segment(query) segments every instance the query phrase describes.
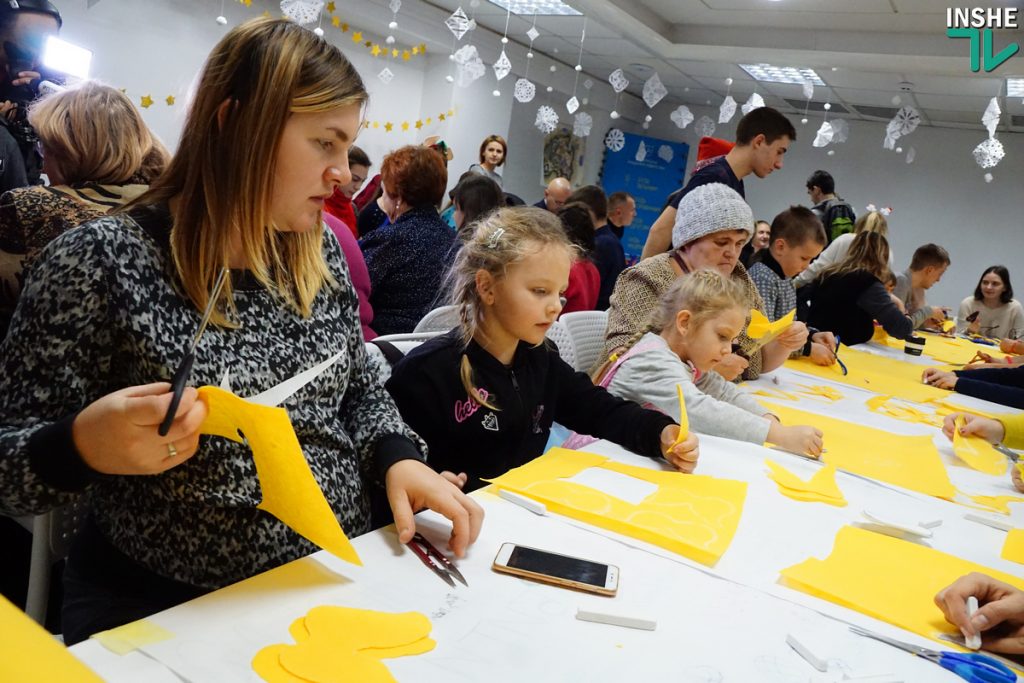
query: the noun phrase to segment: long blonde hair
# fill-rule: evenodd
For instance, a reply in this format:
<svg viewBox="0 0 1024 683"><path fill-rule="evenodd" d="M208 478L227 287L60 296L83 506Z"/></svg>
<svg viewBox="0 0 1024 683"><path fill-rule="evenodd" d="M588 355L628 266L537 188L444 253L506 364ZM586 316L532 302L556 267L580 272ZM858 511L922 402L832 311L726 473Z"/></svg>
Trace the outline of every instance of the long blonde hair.
<svg viewBox="0 0 1024 683"><path fill-rule="evenodd" d="M87 81L79 85L45 96L32 105L28 118L43 144L48 163L57 173L62 184L75 186L88 182L115 185L126 184L130 181L147 184L164 170L169 159L168 151L150 130L129 98L119 90L95 81Z"/></svg>
<svg viewBox="0 0 1024 683"><path fill-rule="evenodd" d="M888 230L887 219L879 211L869 211L857 219L854 226L854 235L864 232L877 233L887 238L888 234Z"/></svg>
<svg viewBox="0 0 1024 683"><path fill-rule="evenodd" d="M501 208L488 214L472 226L472 235L459 252L448 273L447 280L451 301L458 309L460 330L463 343L468 346L483 321L483 306L476 282L477 271L485 271L497 280L503 279L510 267L539 252L553 247L566 249L571 258L575 258L575 249L566 236L559 219L548 211L532 207ZM468 396L478 404L493 409L498 409L483 397L474 385L472 368L467 355L463 354L460 366L461 379Z"/></svg>
<svg viewBox="0 0 1024 683"><path fill-rule="evenodd" d="M886 274L889 270L889 248L887 240L880 232L860 232L855 236L845 257L840 261L824 269L818 274L817 279L820 282L829 277L847 274L859 270L865 270L876 276L880 280L884 280Z"/></svg>
<svg viewBox="0 0 1024 683"><path fill-rule="evenodd" d="M323 229L302 232L279 232L272 223L270 206L281 135L290 116L295 113L317 113L352 105L365 105L368 96L361 77L340 50L309 31L287 20L259 18L235 27L215 46L204 67L176 152L167 170L133 206L175 201L171 245L174 263L187 296L199 310L204 308L219 270L226 265L233 235L239 235L246 264L261 284L279 296L305 318L311 314L312 302L323 286L335 285L322 255ZM231 325L226 314L234 309L229 280L226 284L225 309L216 311L212 320L219 325Z"/></svg>

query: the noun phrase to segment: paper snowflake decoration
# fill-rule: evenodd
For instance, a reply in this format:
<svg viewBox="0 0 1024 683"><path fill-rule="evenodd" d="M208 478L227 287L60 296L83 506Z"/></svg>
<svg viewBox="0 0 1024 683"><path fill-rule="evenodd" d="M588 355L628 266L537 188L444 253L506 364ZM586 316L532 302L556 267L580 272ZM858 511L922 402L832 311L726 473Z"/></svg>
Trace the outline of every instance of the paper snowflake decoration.
<svg viewBox="0 0 1024 683"><path fill-rule="evenodd" d="M617 69L609 75L608 80L613 89L616 93L620 93L628 87L629 81L626 77L621 69Z"/></svg>
<svg viewBox="0 0 1024 683"><path fill-rule="evenodd" d="M390 83L394 79L394 74L389 68L385 67L382 71L377 74L379 80L386 85Z"/></svg>
<svg viewBox="0 0 1024 683"><path fill-rule="evenodd" d="M994 136L1001 116L1001 109L997 97L992 97L981 120L984 123L990 138Z"/></svg>
<svg viewBox="0 0 1024 683"><path fill-rule="evenodd" d="M674 157L674 151L671 146L664 144L659 147L657 155L661 159L666 163L671 163Z"/></svg>
<svg viewBox="0 0 1024 683"><path fill-rule="evenodd" d="M615 153L619 152L625 147L625 137L623 132L616 128L614 128L609 130L605 137L604 142L606 149Z"/></svg>
<svg viewBox="0 0 1024 683"><path fill-rule="evenodd" d="M847 141L849 134L849 123L844 119L836 119L831 122L831 124L833 131L833 143L843 143Z"/></svg>
<svg viewBox="0 0 1024 683"><path fill-rule="evenodd" d="M553 108L546 105L544 105L538 108L534 125L542 132L546 134L553 132L559 123L559 119L557 114Z"/></svg>
<svg viewBox="0 0 1024 683"><path fill-rule="evenodd" d="M1005 151L1000 141L995 138L988 138L977 146L973 151L973 155L975 160L981 168L986 169L994 167L999 164L1005 155Z"/></svg>
<svg viewBox="0 0 1024 683"><path fill-rule="evenodd" d="M289 19L301 25L309 24L318 19L324 6L323 0L283 0L279 3L282 14Z"/></svg>
<svg viewBox="0 0 1024 683"><path fill-rule="evenodd" d="M538 38L540 34L535 27L531 27L525 34L531 39L531 43Z"/></svg>
<svg viewBox="0 0 1024 683"><path fill-rule="evenodd" d="M914 147L910 147L907 152L906 159L906 164L912 164L916 157L916 150Z"/></svg>
<svg viewBox="0 0 1024 683"><path fill-rule="evenodd" d="M566 103L566 108L569 114L575 113L578 109L580 104L578 100L574 94Z"/></svg>
<svg viewBox="0 0 1024 683"><path fill-rule="evenodd" d="M453 34L457 40L460 40L466 32L470 30L470 21L464 11L460 6L446 19L445 24Z"/></svg>
<svg viewBox="0 0 1024 683"><path fill-rule="evenodd" d="M716 128L715 122L709 117L705 115L699 118L694 125L694 131L698 138L709 137L713 136Z"/></svg>
<svg viewBox="0 0 1024 683"><path fill-rule="evenodd" d="M913 132L918 126L920 122L920 115L914 107L905 106L898 110L895 116L890 122L893 126L893 130L899 134L893 137L906 136Z"/></svg>
<svg viewBox="0 0 1024 683"><path fill-rule="evenodd" d="M718 123L728 123L734 116L737 108L737 104L733 97L729 94L724 100L720 106Z"/></svg>
<svg viewBox="0 0 1024 683"><path fill-rule="evenodd" d="M534 84L525 78L519 78L516 82L514 88L514 96L517 101L521 103L528 103L534 99L536 92L536 88Z"/></svg>
<svg viewBox="0 0 1024 683"><path fill-rule="evenodd" d="M985 182L990 184L993 180L993 175L990 173L985 173L983 177Z"/></svg>
<svg viewBox="0 0 1024 683"><path fill-rule="evenodd" d="M455 53L454 58L458 75L458 85L461 87L466 87L485 74L486 68L477 51L476 47L472 45L466 45L461 48Z"/></svg>
<svg viewBox="0 0 1024 683"><path fill-rule="evenodd" d="M573 134L577 137L587 137L591 132L593 121L593 119L591 115L585 112L580 112L575 115L573 127Z"/></svg>
<svg viewBox="0 0 1024 683"><path fill-rule="evenodd" d="M681 129L685 129L694 119L694 115L686 105L680 105L670 115L670 119Z"/></svg>
<svg viewBox="0 0 1024 683"><path fill-rule="evenodd" d="M743 116L756 109L766 106L762 96L755 92L751 94L746 103L742 105L741 109Z"/></svg>
<svg viewBox="0 0 1024 683"><path fill-rule="evenodd" d="M594 84L592 80L588 78L582 83L583 87L587 90L591 90Z"/></svg>
<svg viewBox="0 0 1024 683"><path fill-rule="evenodd" d="M831 124L827 121L822 123L812 144L815 147L823 147L828 145L833 140L834 132Z"/></svg>
<svg viewBox="0 0 1024 683"><path fill-rule="evenodd" d="M652 108L666 96L668 92L656 71L645 83L643 89L643 98L648 107Z"/></svg>
<svg viewBox="0 0 1024 683"><path fill-rule="evenodd" d="M497 80L500 81L508 75L512 69L512 65L503 48L498 60L492 66L494 72Z"/></svg>
<svg viewBox="0 0 1024 683"><path fill-rule="evenodd" d="M641 162L645 161L647 155L647 151L645 143L642 140L639 145L635 155L635 159L637 162Z"/></svg>
<svg viewBox="0 0 1024 683"><path fill-rule="evenodd" d="M814 91L814 83L809 80L805 80L802 87L803 93L805 99L809 100L813 97Z"/></svg>
<svg viewBox="0 0 1024 683"><path fill-rule="evenodd" d="M895 149L896 138L891 132L887 131L887 133L883 141L883 148L889 150Z"/></svg>
<svg viewBox="0 0 1024 683"><path fill-rule="evenodd" d="M394 15L399 12L402 5L402 0L390 0L388 7Z"/></svg>

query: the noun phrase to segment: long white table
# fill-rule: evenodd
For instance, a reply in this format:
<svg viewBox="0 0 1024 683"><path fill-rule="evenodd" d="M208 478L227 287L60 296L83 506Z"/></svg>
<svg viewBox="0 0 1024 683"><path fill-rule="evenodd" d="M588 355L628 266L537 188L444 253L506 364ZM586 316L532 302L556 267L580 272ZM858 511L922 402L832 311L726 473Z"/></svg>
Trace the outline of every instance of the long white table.
<svg viewBox="0 0 1024 683"><path fill-rule="evenodd" d="M731 546L714 568L707 568L665 550L555 515L539 517L483 490L474 495L487 512L481 537L458 566L470 584L450 589L403 546L389 527L354 540L365 566L356 568L322 552L148 618L176 636L119 658L92 640L73 647L72 652L108 681L258 681L250 665L253 655L267 644L292 643L287 625L313 607L332 604L394 612L419 611L431 618L436 649L423 655L384 661L399 681L568 681L572 680L777 681L837 681L848 675L890 674L892 678L872 680L956 681L961 679L933 664L848 632L850 623L932 648L934 643L865 616L777 584L779 570L809 558L829 555L837 529L857 519L863 509L918 519L942 520L929 545L1008 573L1021 574L1021 566L999 558L1003 533L963 519L966 507L840 473L837 480L850 505L843 508L794 501L780 495L765 474L764 459L770 458L807 477L819 464L758 446L702 435L699 473L749 482L743 516ZM621 571L621 588L615 598L592 596L495 573L489 567L501 543L510 541L617 565ZM905 434L934 434L955 485L992 496L1014 492L1008 476L996 478L957 465L948 442L932 428L901 422L860 408L868 393L836 383L846 398L832 406L805 400L798 407ZM657 620L653 633L575 620L578 607ZM789 634L802 635L832 661L828 673L817 672L784 642ZM418 527L440 548L444 549L448 523L429 511L417 517ZM585 449L625 462L653 468L661 465L600 441ZM820 384L827 382L783 369L753 384L785 389L793 382ZM1005 413L1004 408L957 396L959 402ZM1024 506L1016 505L1011 519L1024 527Z"/></svg>

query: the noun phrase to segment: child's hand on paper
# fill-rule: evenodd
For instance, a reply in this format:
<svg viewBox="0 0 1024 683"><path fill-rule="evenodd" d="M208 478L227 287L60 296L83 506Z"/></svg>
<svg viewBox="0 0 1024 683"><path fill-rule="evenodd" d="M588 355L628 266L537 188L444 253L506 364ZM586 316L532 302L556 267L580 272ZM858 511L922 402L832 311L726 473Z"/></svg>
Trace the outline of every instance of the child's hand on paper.
<svg viewBox="0 0 1024 683"><path fill-rule="evenodd" d="M1020 340L1010 339L1001 339L999 347L1003 353L1014 354L1024 354L1024 341Z"/></svg>
<svg viewBox="0 0 1024 683"><path fill-rule="evenodd" d="M721 359L718 363L714 365L714 371L719 374L728 381L732 381L741 375L744 370L749 366L749 362L744 358L736 354L729 354Z"/></svg>
<svg viewBox="0 0 1024 683"><path fill-rule="evenodd" d="M941 389L954 390L958 379L956 374L952 372L940 370L936 368L927 368L922 375L922 382Z"/></svg>
<svg viewBox="0 0 1024 683"><path fill-rule="evenodd" d="M772 342L776 344L790 352L802 349L806 342L809 334L807 326L803 322L795 321Z"/></svg>
<svg viewBox="0 0 1024 683"><path fill-rule="evenodd" d="M468 546L474 542L479 534L484 515L483 509L453 483L435 472L422 462L412 459L405 459L395 463L388 468L385 478L388 499L392 510L401 543L408 543L416 532L414 512L424 508L431 509L452 521L453 529L448 545L457 557L463 557Z"/></svg>
<svg viewBox="0 0 1024 683"><path fill-rule="evenodd" d="M959 579L936 595L934 599L948 622L960 628L966 638L980 633L982 637L982 649L995 653L1024 654L1024 591L980 573L972 573ZM976 597L980 607L973 617L968 618L966 602L970 596Z"/></svg>
<svg viewBox="0 0 1024 683"><path fill-rule="evenodd" d="M679 425L669 425L662 430L661 437L661 450L666 460L679 471L685 473L691 473L695 470L699 456L699 445L698 438L694 432L690 431L685 439L673 447L679 433Z"/></svg>
<svg viewBox="0 0 1024 683"><path fill-rule="evenodd" d="M206 404L198 399L197 389L190 387L185 388L173 422L166 436L160 436L157 431L172 401L169 383L162 382L146 385L129 387L106 395L91 403L75 417L72 426L72 439L81 458L91 469L104 474L127 475L157 474L179 465L196 453L199 442L199 429L208 413Z"/></svg>
<svg viewBox="0 0 1024 683"><path fill-rule="evenodd" d="M829 366L836 363L836 357L833 351L834 346L830 348L820 343L813 342L811 346L809 357L816 365L825 366Z"/></svg>
<svg viewBox="0 0 1024 683"><path fill-rule="evenodd" d="M1011 478L1016 489L1021 492L1024 492L1024 477L1019 466L1015 466L1011 468Z"/></svg>
<svg viewBox="0 0 1024 683"><path fill-rule="evenodd" d="M817 458L821 455L823 448L823 432L811 426L801 425L787 426L773 422L769 428L768 441L785 450L802 455L806 455Z"/></svg>
<svg viewBox="0 0 1024 683"><path fill-rule="evenodd" d="M463 472L456 474L450 471L443 471L439 474L445 479L459 488L463 490L468 478L467 474Z"/></svg>
<svg viewBox="0 0 1024 683"><path fill-rule="evenodd" d="M1002 423L993 419L985 418L967 413L955 413L944 417L943 432L952 442L954 431L955 420L962 415L965 420L961 429L961 436L978 436L993 444L1001 443L1005 436L1005 429Z"/></svg>

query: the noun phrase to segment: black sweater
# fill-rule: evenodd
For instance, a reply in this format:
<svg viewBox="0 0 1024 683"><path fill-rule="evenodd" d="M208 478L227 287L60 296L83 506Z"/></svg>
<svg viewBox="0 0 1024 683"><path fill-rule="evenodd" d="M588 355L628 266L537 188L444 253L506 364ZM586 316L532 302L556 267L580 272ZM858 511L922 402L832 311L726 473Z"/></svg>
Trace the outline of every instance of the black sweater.
<svg viewBox="0 0 1024 683"><path fill-rule="evenodd" d="M954 371L958 378L955 388L955 392L1015 408L1024 409L1024 366L1002 368L989 368Z"/></svg>
<svg viewBox="0 0 1024 683"><path fill-rule="evenodd" d="M811 291L806 293L810 300L810 308L807 319L807 325L822 330L830 330L847 345L859 344L870 340L874 333L874 320L878 321L889 335L903 340L913 333L913 322L896 307L881 281L872 274L862 269L817 281L811 287ZM806 295L802 290L801 299Z"/></svg>
<svg viewBox="0 0 1024 683"><path fill-rule="evenodd" d="M553 420L577 432L612 441L631 451L654 458L661 457L660 434L674 420L664 415L611 395L565 363L550 342L534 347L521 341L508 368L473 341L464 351L456 329L416 348L397 364L386 386L406 422L428 443L428 464L436 470L468 473L467 491L482 487L481 479L496 477L543 454ZM474 384L498 410L480 406L469 398L460 378L460 362L465 351L472 365Z"/></svg>

